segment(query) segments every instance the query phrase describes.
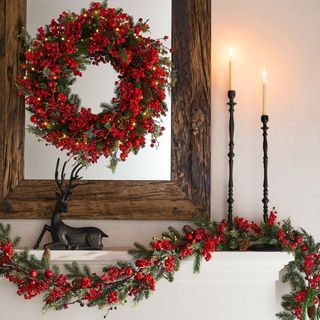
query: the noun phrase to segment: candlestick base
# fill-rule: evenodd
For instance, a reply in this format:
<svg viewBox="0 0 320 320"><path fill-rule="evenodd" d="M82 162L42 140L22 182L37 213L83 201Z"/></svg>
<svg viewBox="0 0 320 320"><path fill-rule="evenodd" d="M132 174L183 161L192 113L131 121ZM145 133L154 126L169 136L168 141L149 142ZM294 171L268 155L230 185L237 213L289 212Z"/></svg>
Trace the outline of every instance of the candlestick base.
<svg viewBox="0 0 320 320"><path fill-rule="evenodd" d="M276 245L268 244L257 244L250 246L248 249L248 251L255 251L272 252L283 251L283 250L280 246Z"/></svg>

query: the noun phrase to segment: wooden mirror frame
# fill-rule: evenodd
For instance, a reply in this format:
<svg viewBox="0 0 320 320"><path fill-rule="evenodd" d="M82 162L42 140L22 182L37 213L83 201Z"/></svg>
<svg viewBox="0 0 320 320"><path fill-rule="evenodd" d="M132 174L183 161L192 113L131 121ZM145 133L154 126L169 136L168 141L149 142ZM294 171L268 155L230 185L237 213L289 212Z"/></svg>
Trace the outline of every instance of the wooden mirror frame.
<svg viewBox="0 0 320 320"><path fill-rule="evenodd" d="M71 198L70 209L66 218L87 219L130 219L153 220L189 220L197 209L210 211L210 140L211 94L210 90L211 20L211 0L172 0L172 39L174 51L172 59L177 73L177 83L172 92L172 124L171 181L104 181L84 180ZM44 219L50 218L55 199L55 184L53 180L24 180L24 155L25 111L23 99L18 97L15 82L22 50L22 45L17 36L26 22L26 0L0 0L0 156L0 218L5 219L31 218Z"/></svg>

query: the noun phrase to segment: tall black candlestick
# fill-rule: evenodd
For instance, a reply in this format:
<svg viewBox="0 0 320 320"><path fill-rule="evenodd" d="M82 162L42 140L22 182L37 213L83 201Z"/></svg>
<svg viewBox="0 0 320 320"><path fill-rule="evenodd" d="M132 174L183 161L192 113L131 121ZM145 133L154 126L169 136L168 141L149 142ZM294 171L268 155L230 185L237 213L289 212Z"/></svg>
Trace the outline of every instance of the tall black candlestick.
<svg viewBox="0 0 320 320"><path fill-rule="evenodd" d="M268 151L267 130L269 129L267 125L269 119L268 115L262 115L261 117L261 121L263 125L261 129L263 130L263 164L264 168L263 189L263 200L262 198L263 206L263 218L265 222L267 221L268 217L268 201L269 203L268 194Z"/></svg>
<svg viewBox="0 0 320 320"><path fill-rule="evenodd" d="M229 90L228 93L229 102L226 104L230 106L229 107L230 118L229 119L229 150L228 154L229 162L229 173L228 192L228 196L227 200L228 206L228 222L230 226L233 225L233 201L234 203L233 194L233 163L234 163L233 159L235 155L234 152L234 107L236 104L234 101L236 94L237 93L233 90Z"/></svg>

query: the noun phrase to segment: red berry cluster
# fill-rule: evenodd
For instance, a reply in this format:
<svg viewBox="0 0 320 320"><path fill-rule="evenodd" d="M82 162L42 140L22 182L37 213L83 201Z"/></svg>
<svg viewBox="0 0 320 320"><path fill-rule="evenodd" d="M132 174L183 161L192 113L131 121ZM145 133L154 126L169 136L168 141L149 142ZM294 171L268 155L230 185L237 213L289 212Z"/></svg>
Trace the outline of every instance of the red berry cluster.
<svg viewBox="0 0 320 320"><path fill-rule="evenodd" d="M282 246L292 250L296 250L300 245L301 247L301 248L304 252L305 247L302 243L303 240L301 235L293 233L289 234L288 234L283 230L281 228L279 229L278 230L278 238L279 242Z"/></svg>
<svg viewBox="0 0 320 320"><path fill-rule="evenodd" d="M250 225L249 221L241 217L236 217L235 216L234 221L237 227L244 231L248 231L249 230L251 225Z"/></svg>
<svg viewBox="0 0 320 320"><path fill-rule="evenodd" d="M294 310L296 318L299 320L303 320L302 313L303 308L302 307L301 305L307 300L307 296L308 294L307 290L302 290L295 293L295 300L298 304L295 308ZM316 296L314 296L313 300L310 305L310 302L309 304L309 308L313 303L313 305L317 305L319 302L319 298Z"/></svg>
<svg viewBox="0 0 320 320"><path fill-rule="evenodd" d="M15 283L18 287L17 295L23 295L25 299L31 299L36 296L48 290L54 281L51 279L53 276L53 272L49 269L45 270L43 274L44 277L39 277L38 271L33 269L24 277L21 275L22 271L18 270L20 274L18 275L10 274L9 272L5 275L9 281Z"/></svg>
<svg viewBox="0 0 320 320"><path fill-rule="evenodd" d="M102 292L102 285L100 284L96 284L95 287L91 288L86 292L85 291L84 300L92 301L97 299L101 296Z"/></svg>
<svg viewBox="0 0 320 320"><path fill-rule="evenodd" d="M300 306L296 306L295 309L295 314L296 318L300 320L301 318L302 312L302 308Z"/></svg>
<svg viewBox="0 0 320 320"><path fill-rule="evenodd" d="M110 286L116 283L127 283L129 288L128 294L131 296L135 296L145 289L149 289L154 290L155 288L156 281L147 268L157 264L156 260L153 261L149 259L136 260L135 264L137 268L131 266L119 267L110 267L100 276L93 274L91 277L87 276L80 279L80 286L83 291L83 295L79 299L79 303L83 306L85 301L90 302L99 299ZM107 302L110 306L116 304L119 300L119 293L117 289L108 294L107 298ZM48 302L57 301L63 298L62 292L55 289L52 292L52 298ZM78 288L77 284L74 288Z"/></svg>
<svg viewBox="0 0 320 320"><path fill-rule="evenodd" d="M52 284L50 288L49 294L46 300L47 305L51 302L55 301L71 292L72 288L71 284L68 280L67 276L63 274L60 274L53 279L52 280Z"/></svg>
<svg viewBox="0 0 320 320"><path fill-rule="evenodd" d="M165 259L164 264L164 270L169 273L173 272L176 266L176 258L173 256L169 256L169 257Z"/></svg>
<svg viewBox="0 0 320 320"><path fill-rule="evenodd" d="M104 273L100 276L93 274L91 277L87 276L82 278L80 282L80 287L84 290L84 294L81 298L81 305L84 305L83 301L87 300L88 302L99 299L106 289L116 281L129 281L129 278L134 274L134 270L129 266L121 268L119 267L111 267ZM117 290L108 293L107 300L109 305L115 304L118 300L118 294Z"/></svg>
<svg viewBox="0 0 320 320"><path fill-rule="evenodd" d="M161 239L154 242L152 242L151 246L155 249L159 251L163 250L168 251L175 249L176 246L171 242L172 241L166 240Z"/></svg>
<svg viewBox="0 0 320 320"><path fill-rule="evenodd" d="M266 223L271 226L275 225L277 218L277 211L273 210L274 211L271 211Z"/></svg>
<svg viewBox="0 0 320 320"><path fill-rule="evenodd" d="M92 283L90 278L88 277L84 277L83 279L82 277L81 283L81 287L83 288L87 288L91 287Z"/></svg>
<svg viewBox="0 0 320 320"><path fill-rule="evenodd" d="M118 294L118 292L116 291L112 291L108 296L108 304L111 305L119 301Z"/></svg>
<svg viewBox="0 0 320 320"><path fill-rule="evenodd" d="M135 261L135 265L139 268L145 268L151 266L153 263L151 259L139 259Z"/></svg>
<svg viewBox="0 0 320 320"><path fill-rule="evenodd" d="M235 217L234 220L236 227L245 232L252 230L255 234L260 235L262 232L261 228L254 222L250 222L247 220L241 217Z"/></svg>
<svg viewBox="0 0 320 320"><path fill-rule="evenodd" d="M306 279L310 288L314 289L318 289L319 288L320 278L320 253L310 253L305 256L304 261L304 271L306 275Z"/></svg>
<svg viewBox="0 0 320 320"><path fill-rule="evenodd" d="M188 243L180 247L180 253L182 258L186 257L193 254L192 245L195 243L201 243L201 253L207 262L212 258L212 253L216 250L216 246L218 246L224 239L222 235L216 235L209 232L202 227L194 229L189 226L185 226L184 229L185 234L185 238ZM224 230L225 225L223 221L217 229Z"/></svg>
<svg viewBox="0 0 320 320"><path fill-rule="evenodd" d="M303 302L305 300L307 292L306 290L302 290L302 291L297 292L295 298L296 301L299 302Z"/></svg>
<svg viewBox="0 0 320 320"><path fill-rule="evenodd" d="M164 128L159 125L160 115L165 115L167 110L164 102L170 74L170 63L166 56L167 50L160 41L142 35L149 30L148 24L141 19L135 23L131 17L120 9L108 8L106 3L93 2L88 9L78 14L67 12L62 12L57 20L53 20L46 28L40 27L36 37L31 43L25 55L26 62L22 64L22 74L16 77L20 95L24 93L29 112L33 113L30 118L38 135L47 142L62 150L67 150L69 154L89 162L96 162L101 155L107 157L116 154L120 148L120 159L125 160L130 152L136 152L146 144L145 135L152 134L152 147ZM93 64L110 63L119 75L119 80L115 84L115 96L108 107L98 114L93 114L90 108L78 107L72 96L68 93L74 77L82 75L81 71L89 61Z"/></svg>
<svg viewBox="0 0 320 320"><path fill-rule="evenodd" d="M2 257L3 260L10 260L14 252L11 242L6 242L6 243L2 245L0 242L0 252L2 252L2 254L0 254L0 258Z"/></svg>
<svg viewBox="0 0 320 320"><path fill-rule="evenodd" d="M301 249L303 256L302 265L299 271L305 273L306 286L306 290L301 290L293 294L296 304L294 311L296 318L300 320L304 319L302 311L307 302L309 309L312 305L316 305L319 303L319 299L318 295L320 284L320 254L318 251L309 253L309 248L307 244L302 242L303 240L300 234L297 238L296 243L293 247L294 250ZM310 298L314 300L310 302Z"/></svg>

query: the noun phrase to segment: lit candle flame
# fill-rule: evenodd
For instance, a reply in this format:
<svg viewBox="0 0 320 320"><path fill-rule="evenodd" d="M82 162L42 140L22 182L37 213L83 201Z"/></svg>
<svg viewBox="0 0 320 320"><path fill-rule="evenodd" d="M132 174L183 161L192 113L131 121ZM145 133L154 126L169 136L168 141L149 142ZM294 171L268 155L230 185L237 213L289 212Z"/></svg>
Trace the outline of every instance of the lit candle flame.
<svg viewBox="0 0 320 320"><path fill-rule="evenodd" d="M263 69L262 74L262 80L263 82L267 82L267 74L266 69Z"/></svg>
<svg viewBox="0 0 320 320"><path fill-rule="evenodd" d="M229 50L229 58L232 59L233 59L234 54L234 50L235 49L231 48Z"/></svg>

